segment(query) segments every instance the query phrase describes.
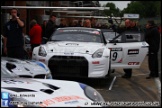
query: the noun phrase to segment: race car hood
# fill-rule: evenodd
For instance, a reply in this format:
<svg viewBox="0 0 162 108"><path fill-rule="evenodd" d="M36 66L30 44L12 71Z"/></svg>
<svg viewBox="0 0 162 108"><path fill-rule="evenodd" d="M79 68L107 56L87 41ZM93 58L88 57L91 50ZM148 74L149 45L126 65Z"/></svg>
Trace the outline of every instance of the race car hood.
<svg viewBox="0 0 162 108"><path fill-rule="evenodd" d="M89 103L92 102L90 99L85 96L84 91L80 86L78 82L69 81L59 80L53 80L47 79L49 80L39 79L32 79L28 78L24 79L20 78L2 78L1 81L1 92L6 92L15 96L16 94L17 99L21 100L19 101L23 100L31 102L43 102L37 106L41 106L43 107L52 106L85 106L85 105L88 101ZM22 96L21 98L19 97ZM23 96L24 94L24 98Z"/></svg>
<svg viewBox="0 0 162 108"><path fill-rule="evenodd" d="M48 69L47 71L45 67L44 68L42 63L42 65L38 63L40 63L41 62L33 61L25 60L21 60L17 59L9 58L2 57L1 62L1 67L7 70L12 73L16 74L17 75L22 75L29 76L42 75L40 74L44 75L49 73ZM8 68L7 66L8 64Z"/></svg>
<svg viewBox="0 0 162 108"><path fill-rule="evenodd" d="M50 52L53 53L51 52L58 53L77 53L88 54L92 54L97 50L101 48L103 48L104 44L102 43L85 42L72 42L66 41L63 41L59 42L49 42L46 44L47 52L50 53Z"/></svg>

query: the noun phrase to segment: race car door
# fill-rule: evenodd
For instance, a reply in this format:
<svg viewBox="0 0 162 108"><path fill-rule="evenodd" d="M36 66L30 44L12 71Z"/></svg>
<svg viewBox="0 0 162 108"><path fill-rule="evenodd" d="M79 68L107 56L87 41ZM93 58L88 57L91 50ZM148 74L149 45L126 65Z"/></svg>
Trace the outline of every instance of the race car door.
<svg viewBox="0 0 162 108"><path fill-rule="evenodd" d="M103 31L103 34L107 42L107 45L106 45L111 51L111 67L112 69L117 68L139 68L143 61L145 57L148 52L148 44L144 41L142 41L144 37L142 33L138 32L125 32L120 35L119 34L112 31ZM117 38L114 38L115 37Z"/></svg>

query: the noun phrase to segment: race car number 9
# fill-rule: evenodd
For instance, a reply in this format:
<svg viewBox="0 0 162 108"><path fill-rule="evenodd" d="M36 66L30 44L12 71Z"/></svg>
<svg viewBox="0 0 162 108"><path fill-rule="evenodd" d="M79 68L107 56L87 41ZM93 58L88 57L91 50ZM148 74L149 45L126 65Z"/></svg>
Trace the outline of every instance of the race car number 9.
<svg viewBox="0 0 162 108"><path fill-rule="evenodd" d="M112 60L115 61L117 59L118 53L116 52L115 51L112 55Z"/></svg>

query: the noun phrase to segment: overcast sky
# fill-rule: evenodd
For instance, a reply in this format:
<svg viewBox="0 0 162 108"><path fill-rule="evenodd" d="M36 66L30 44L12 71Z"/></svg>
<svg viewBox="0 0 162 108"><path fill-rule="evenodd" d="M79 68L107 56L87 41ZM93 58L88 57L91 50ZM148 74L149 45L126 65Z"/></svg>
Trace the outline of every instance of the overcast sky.
<svg viewBox="0 0 162 108"><path fill-rule="evenodd" d="M122 10L127 7L127 4L131 2L129 1L99 1L99 2L101 5L102 7L104 4L108 4L106 3L111 2L115 4L117 8L118 7L121 11Z"/></svg>

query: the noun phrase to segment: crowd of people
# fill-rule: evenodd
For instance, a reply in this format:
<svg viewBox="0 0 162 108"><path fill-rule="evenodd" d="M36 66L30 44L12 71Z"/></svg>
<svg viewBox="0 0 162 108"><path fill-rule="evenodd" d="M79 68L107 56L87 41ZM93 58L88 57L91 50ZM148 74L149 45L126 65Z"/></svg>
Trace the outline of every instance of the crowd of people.
<svg viewBox="0 0 162 108"><path fill-rule="evenodd" d="M126 30L139 30L136 23L128 19L125 20L125 27L120 29L120 27L117 31L114 26L111 26L109 27L106 25L97 24L96 21L97 20L93 18L89 19L85 19L84 22L80 21L81 20L78 21L74 20L73 22L68 25L65 20L61 19L60 21L60 25L56 25L56 15L52 14L50 17L48 22L44 21L42 25L39 25L35 19L31 20L30 25L30 29L29 33L32 50L37 46L39 46L41 43L42 45L42 38L46 38L48 40L52 34L56 29L56 28L63 27L79 27L98 28L104 28L104 29L112 27L112 29L113 29L118 32L122 32ZM24 59L24 45L23 28L25 25L23 21L19 18L18 14L18 10L14 8L14 9L11 10L11 14L12 18L4 27L4 35L3 33L4 39L4 53L9 57L21 59ZM145 35L145 39L146 41L149 45L149 55L148 64L149 62L150 75L146 78L149 79L153 77L158 77L158 58L157 54L159 50L160 38L160 34L158 30L158 28L155 24L153 20L151 20L147 22ZM123 75L122 77L125 78L131 78L132 74L132 69L124 69L125 73L124 77ZM46 43L47 42L43 42L44 43Z"/></svg>

